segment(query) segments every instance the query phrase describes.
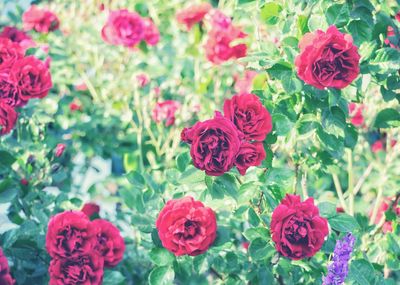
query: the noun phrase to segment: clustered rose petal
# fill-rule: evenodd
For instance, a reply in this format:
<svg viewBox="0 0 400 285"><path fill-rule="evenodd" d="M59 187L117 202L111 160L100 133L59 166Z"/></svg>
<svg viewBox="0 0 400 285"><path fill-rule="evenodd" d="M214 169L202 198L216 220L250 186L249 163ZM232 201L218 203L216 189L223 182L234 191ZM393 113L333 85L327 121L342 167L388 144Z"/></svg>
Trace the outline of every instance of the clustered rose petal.
<svg viewBox="0 0 400 285"><path fill-rule="evenodd" d="M98 215L100 210L100 206L94 203L85 203L81 210L88 218L90 218L95 215Z"/></svg>
<svg viewBox="0 0 400 285"><path fill-rule="evenodd" d="M159 40L159 31L151 19L141 17L137 12L131 12L126 9L111 11L106 23L102 29L102 36L103 40L112 45L120 45L131 48L137 46L141 41L145 41L149 45L156 45Z"/></svg>
<svg viewBox="0 0 400 285"><path fill-rule="evenodd" d="M353 43L351 35L342 33L334 26L330 26L326 32L319 30L315 32L305 34L299 43L300 53L295 60L295 64L297 68L298 75L304 82L313 86L319 89L324 89L325 87L341 89L349 85L358 75L360 70L359 67L360 56L357 48Z"/></svg>
<svg viewBox="0 0 400 285"><path fill-rule="evenodd" d="M172 100L165 100L167 101L157 103L152 112L152 117L155 122L158 123L162 121L165 121L165 126L170 126L174 124L175 122L175 114L177 110L182 106L179 102Z"/></svg>
<svg viewBox="0 0 400 285"><path fill-rule="evenodd" d="M177 21L182 24L186 26L187 30L189 30L197 23L201 22L205 16L212 8L211 4L207 3L202 3L195 5L191 5L184 9L178 12L177 11L176 17Z"/></svg>
<svg viewBox="0 0 400 285"><path fill-rule="evenodd" d="M103 274L104 267L115 267L122 259L124 254L125 246L124 241L120 234L119 230L111 223L101 219L97 219L90 221L88 215L81 211L66 211L52 217L48 225L48 229L46 237L46 248L49 254L53 259L49 267L50 279L50 284L102 284ZM84 210L89 211L84 206Z"/></svg>
<svg viewBox="0 0 400 285"><path fill-rule="evenodd" d="M168 201L159 214L156 223L156 227L163 246L177 256L186 255L195 256L204 253L212 244L216 237L217 226L215 214L212 209L204 206L202 202L194 200L192 197L186 197Z"/></svg>
<svg viewBox="0 0 400 285"><path fill-rule="evenodd" d="M259 142L255 142L251 143L247 142L243 142L241 146L239 151L236 157L235 165L241 175L245 175L247 170L250 166L257 166L261 165L262 161L266 158L266 154L264 148L263 143Z"/></svg>
<svg viewBox="0 0 400 285"><path fill-rule="evenodd" d="M31 41L31 37L26 33L23 31L18 29L18 28L10 26L5 26L0 34L0 38L7 38L11 40L13 42L20 43L24 41Z"/></svg>
<svg viewBox="0 0 400 285"><path fill-rule="evenodd" d="M60 24L58 17L52 12L46 9L42 9L35 5L32 5L28 10L23 13L22 19L25 30L34 30L40 33L48 33L54 31L58 29Z"/></svg>
<svg viewBox="0 0 400 285"><path fill-rule="evenodd" d="M351 119L351 123L355 126L358 127L362 127L364 124L364 119L363 112L364 108L365 108L363 104L350 103L348 107L349 107L349 114Z"/></svg>
<svg viewBox="0 0 400 285"><path fill-rule="evenodd" d="M285 198L281 202L275 209L272 215L270 228L273 240L275 244L276 250L284 256L294 260L297 260L313 256L320 250L329 231L327 220L319 215L319 210L314 204L313 198L309 198L305 201L301 203L300 196L287 194Z"/></svg>
<svg viewBox="0 0 400 285"><path fill-rule="evenodd" d="M8 261L6 257L3 252L2 248L0 246L0 284L3 285L13 285L15 284L15 280L12 277L10 273L10 269L8 263Z"/></svg>
<svg viewBox="0 0 400 285"><path fill-rule="evenodd" d="M11 131L14 127L16 123L18 115L17 114L13 107L12 107L5 102L5 101L0 99L0 136L3 135L10 133Z"/></svg>

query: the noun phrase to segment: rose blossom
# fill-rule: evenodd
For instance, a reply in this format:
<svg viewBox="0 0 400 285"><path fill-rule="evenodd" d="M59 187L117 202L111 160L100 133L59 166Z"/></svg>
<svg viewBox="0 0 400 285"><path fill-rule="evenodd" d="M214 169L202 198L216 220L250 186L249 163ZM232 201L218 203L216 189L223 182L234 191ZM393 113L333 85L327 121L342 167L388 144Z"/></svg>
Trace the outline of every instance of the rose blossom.
<svg viewBox="0 0 400 285"><path fill-rule="evenodd" d="M144 40L148 45L152 46L156 45L159 41L160 39L160 35L159 31L157 27L154 23L150 18L146 18L143 20L144 24L145 31L144 34Z"/></svg>
<svg viewBox="0 0 400 285"><path fill-rule="evenodd" d="M176 17L177 21L182 24L186 26L187 30L189 30L197 23L201 22L205 16L212 8L211 4L207 3L203 3L195 5L191 5L184 9L177 12Z"/></svg>
<svg viewBox="0 0 400 285"><path fill-rule="evenodd" d="M61 143L57 144L57 145L55 149L55 156L58 157L62 156L63 152L64 153L66 146L65 144Z"/></svg>
<svg viewBox="0 0 400 285"><path fill-rule="evenodd" d="M51 75L48 68L45 63L33 56L27 56L15 62L10 71L10 80L15 86L18 91L18 95L21 102L18 106L21 106L27 103L28 100L34 98L42 98L48 95L49 92L52 87L52 80Z"/></svg>
<svg viewBox="0 0 400 285"><path fill-rule="evenodd" d="M251 143L247 142L244 142L240 148L239 153L238 153L236 158L235 165L241 175L245 175L247 170L250 166L259 166L266 157L266 155L263 144L260 142Z"/></svg>
<svg viewBox="0 0 400 285"><path fill-rule="evenodd" d="M204 253L209 248L216 238L217 227L215 214L212 209L204 206L202 202L194 200L192 197L185 197L180 199L169 200L159 214L156 223L156 227L163 246L177 256L186 255L195 256Z"/></svg>
<svg viewBox="0 0 400 285"><path fill-rule="evenodd" d="M259 98L253 94L242 94L233 96L231 99L226 99L224 103L224 116L233 122L236 126L244 135L246 140L254 140L261 141L265 139L266 135L272 131L272 118L268 111L262 104Z"/></svg>
<svg viewBox="0 0 400 285"><path fill-rule="evenodd" d="M284 256L294 260L302 259L307 257L311 257L320 250L328 233L328 225L327 220L319 215L319 210L314 204L313 198L309 198L305 201L301 203L300 196L287 194L286 196L275 209L272 215L270 228L272 236L272 239L275 243L276 250Z"/></svg>
<svg viewBox="0 0 400 285"><path fill-rule="evenodd" d="M23 31L11 26L6 26L0 34L0 38L7 38L13 42L18 43L24 51L25 50L29 48L34 47L35 47L35 43L28 34L27 34Z"/></svg>
<svg viewBox="0 0 400 285"><path fill-rule="evenodd" d="M191 144L190 153L195 167L201 170L205 170L207 175L215 176L219 176L230 170L234 165L236 157L240 148L243 135L232 122L224 117L218 112L216 112L215 117L212 119L201 122L197 122L193 127L184 129L181 134L181 137L184 142Z"/></svg>
<svg viewBox="0 0 400 285"><path fill-rule="evenodd" d="M165 100L167 101L157 103L152 112L152 117L155 122L158 123L165 120L165 126L170 126L174 124L175 120L175 114L176 112L180 107L181 106L179 102L172 100Z"/></svg>
<svg viewBox="0 0 400 285"><path fill-rule="evenodd" d="M25 30L34 30L40 33L46 33L57 30L59 27L59 20L56 15L52 12L46 9L42 9L35 5L32 5L22 16L23 25Z"/></svg>
<svg viewBox="0 0 400 285"><path fill-rule="evenodd" d="M97 219L92 222L97 231L96 235L97 241L94 248L104 259L104 267L115 267L123 258L125 247L124 239L122 237L118 228L111 223L105 220L101 219Z"/></svg>
<svg viewBox="0 0 400 285"><path fill-rule="evenodd" d="M348 107L349 107L349 114L351 118L351 122L354 126L359 127L363 126L364 124L364 118L363 114L364 106L365 105L361 104L350 103Z"/></svg>
<svg viewBox="0 0 400 285"><path fill-rule="evenodd" d="M221 29L225 29L229 28L232 24L232 22L231 18L227 16L221 11L217 9L213 9L209 14L207 17L210 23L211 27L217 29L217 28Z"/></svg>
<svg viewBox="0 0 400 285"><path fill-rule="evenodd" d="M94 203L85 203L81 210L88 218L90 218L94 215L98 215L100 210L100 206Z"/></svg>
<svg viewBox="0 0 400 285"><path fill-rule="evenodd" d="M145 24L141 16L135 12L131 12L126 9L120 9L122 10L112 11L110 14L107 22L102 29L102 36L103 40L110 44L117 45L122 45L128 47L133 47L138 44L144 39L145 33Z"/></svg>
<svg viewBox="0 0 400 285"><path fill-rule="evenodd" d="M93 248L96 241L95 237L96 233L95 229L86 215L79 211L65 211L54 216L49 220L48 229L46 237L46 248L50 256L54 258L57 257L61 257L74 258L92 251Z"/></svg>
<svg viewBox="0 0 400 285"><path fill-rule="evenodd" d="M103 258L94 253L89 252L84 255L77 256L72 258L61 258L57 257L50 262L49 271L50 278L49 285L63 285L67 284L76 285L80 284L85 285L101 285L103 280Z"/></svg>
<svg viewBox="0 0 400 285"><path fill-rule="evenodd" d="M15 284L15 280L12 277L10 273L10 269L8 263L8 261L6 257L3 252L2 248L0 246L0 284L3 285L11 285Z"/></svg>
<svg viewBox="0 0 400 285"><path fill-rule="evenodd" d="M372 221L376 224L380 224L381 219L385 217L385 212L388 211L393 201L390 197L386 197L381 203L379 207L374 221ZM385 221L382 227L382 231L383 233L392 232L393 230L392 221L386 221L386 218ZM400 206L398 206L396 202L395 200L393 208L391 210L398 216L400 216ZM373 213L372 209L369 213L369 217L372 217L372 211Z"/></svg>
<svg viewBox="0 0 400 285"><path fill-rule="evenodd" d="M69 108L71 112L78 111L82 110L82 107L79 100L75 100L69 104Z"/></svg>
<svg viewBox="0 0 400 285"><path fill-rule="evenodd" d="M16 123L17 119L18 116L13 107L9 106L5 101L0 99L0 136L3 135L10 133L11 131L14 127Z"/></svg>
<svg viewBox="0 0 400 285"><path fill-rule="evenodd" d="M323 89L326 87L341 89L349 85L359 74L359 64L360 56L357 48L353 43L351 35L342 33L334 26L330 26L326 32L319 30L315 32L305 34L299 43L300 53L296 58L295 63L299 77L306 83L311 85L319 89Z"/></svg>
<svg viewBox="0 0 400 285"><path fill-rule="evenodd" d="M13 42L10 40L6 38L0 38L0 67L8 67L12 66L13 63L24 56L24 52L23 50L18 43Z"/></svg>
<svg viewBox="0 0 400 285"><path fill-rule="evenodd" d="M136 80L139 86L140 87L142 88L147 85L150 81L150 80L147 74L143 73L136 75Z"/></svg>

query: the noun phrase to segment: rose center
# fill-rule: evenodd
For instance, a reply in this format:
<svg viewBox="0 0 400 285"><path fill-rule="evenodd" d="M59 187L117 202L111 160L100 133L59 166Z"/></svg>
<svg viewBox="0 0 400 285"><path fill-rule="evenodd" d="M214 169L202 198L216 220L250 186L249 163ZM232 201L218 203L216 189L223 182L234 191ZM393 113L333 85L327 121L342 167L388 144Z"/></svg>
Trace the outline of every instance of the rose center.
<svg viewBox="0 0 400 285"><path fill-rule="evenodd" d="M184 227L183 238L186 239L191 239L195 237L199 232L200 229L198 223L193 221L188 220L188 221L185 222Z"/></svg>
<svg viewBox="0 0 400 285"><path fill-rule="evenodd" d="M308 234L306 222L296 221L290 221L289 226L285 228L285 235L289 242L294 243L303 243L307 241L307 232Z"/></svg>
<svg viewBox="0 0 400 285"><path fill-rule="evenodd" d="M75 228L70 226L66 226L58 235L56 239L57 239L57 245L62 247L65 251L69 252L73 252L81 247L83 243L83 236L81 231Z"/></svg>

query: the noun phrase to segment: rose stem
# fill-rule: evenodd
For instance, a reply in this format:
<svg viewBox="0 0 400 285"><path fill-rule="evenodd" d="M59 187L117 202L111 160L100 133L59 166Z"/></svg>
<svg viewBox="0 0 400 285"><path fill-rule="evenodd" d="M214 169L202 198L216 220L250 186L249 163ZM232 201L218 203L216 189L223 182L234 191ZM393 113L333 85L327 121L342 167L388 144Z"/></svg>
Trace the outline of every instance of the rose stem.
<svg viewBox="0 0 400 285"><path fill-rule="evenodd" d="M347 212L347 208L343 195L343 193L338 176L337 175L337 174L332 173L332 176L335 188L341 205L343 209Z"/></svg>
<svg viewBox="0 0 400 285"><path fill-rule="evenodd" d="M350 148L347 152L348 156L348 182L349 202L349 214L353 216L354 214L354 184L353 169L352 152Z"/></svg>

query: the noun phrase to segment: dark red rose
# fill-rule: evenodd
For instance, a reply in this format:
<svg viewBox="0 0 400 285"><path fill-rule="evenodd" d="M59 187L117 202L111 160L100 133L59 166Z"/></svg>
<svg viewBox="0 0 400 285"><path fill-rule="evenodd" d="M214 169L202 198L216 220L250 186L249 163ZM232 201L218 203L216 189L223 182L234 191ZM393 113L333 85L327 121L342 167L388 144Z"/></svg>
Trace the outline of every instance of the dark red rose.
<svg viewBox="0 0 400 285"><path fill-rule="evenodd" d="M327 220L319 215L319 210L314 204L313 198L309 198L305 201L301 203L300 196L288 194L275 209L272 215L270 228L272 235L272 239L275 243L276 250L284 256L294 260L298 260L315 255L321 248L328 233L328 224Z"/></svg>
<svg viewBox="0 0 400 285"><path fill-rule="evenodd" d="M12 83L9 75L10 73L10 67L1 67L0 65L0 100L12 107L16 107L24 105L25 103L21 101L18 90L15 86L13 82Z"/></svg>
<svg viewBox="0 0 400 285"><path fill-rule="evenodd" d="M64 153L66 146L65 144L61 143L59 145L58 143L54 151L55 152L55 156L58 157L62 156L63 152Z"/></svg>
<svg viewBox="0 0 400 285"><path fill-rule="evenodd" d="M134 12L131 12L125 9L121 9L123 10L112 11L109 16L107 22L102 30L102 36L103 40L110 44L115 45L122 45L128 47L133 47L140 43L144 39L145 33L145 24L142 17L138 14Z"/></svg>
<svg viewBox="0 0 400 285"><path fill-rule="evenodd" d="M121 235L119 229L111 223L105 220L101 219L95 219L92 223L95 228L97 232L96 235L97 241L94 248L104 259L104 267L115 267L123 258L125 249L125 245L124 240Z"/></svg>
<svg viewBox="0 0 400 285"><path fill-rule="evenodd" d="M94 203L85 203L81 210L84 213L90 218L94 215L99 214L100 209L99 205L98 205Z"/></svg>
<svg viewBox="0 0 400 285"><path fill-rule="evenodd" d="M50 220L46 237L46 248L50 256L54 258L57 257L66 257L68 258L77 257L92 251L96 241L96 233L95 229L86 215L79 211L66 211L53 216Z"/></svg>
<svg viewBox="0 0 400 285"><path fill-rule="evenodd" d="M2 248L0 248L0 285L11 285L15 284L15 280L12 277L10 273L9 264L8 266L8 261L2 250Z"/></svg>
<svg viewBox="0 0 400 285"><path fill-rule="evenodd" d="M40 33L48 33L54 31L58 29L60 24L58 17L52 12L48 10L40 8L33 4L28 10L23 13L22 19L25 30L34 30Z"/></svg>
<svg viewBox="0 0 400 285"><path fill-rule="evenodd" d="M350 103L348 107L349 107L349 114L351 119L351 123L355 126L358 127L362 127L364 124L364 118L363 114L364 106L365 105L361 104Z"/></svg>
<svg viewBox="0 0 400 285"><path fill-rule="evenodd" d="M175 115L176 111L180 108L181 104L179 102L172 100L165 100L167 101L157 103L152 112L152 117L155 122L158 123L165 121L165 126L170 126L174 124L175 120Z"/></svg>
<svg viewBox="0 0 400 285"><path fill-rule="evenodd" d="M248 143L250 142L243 142L240 148L238 155L237 155L235 164L238 170L241 175L245 175L247 170L250 166L259 166L266 157L266 155L263 144L260 142Z"/></svg>
<svg viewBox="0 0 400 285"><path fill-rule="evenodd" d="M295 64L297 68L298 75L304 82L313 86L319 89L323 89L326 87L341 89L349 85L359 74L359 64L360 56L357 48L353 43L351 35L347 34L343 34L334 26L330 26L326 32L319 30L315 32L305 34L299 43L300 53L295 60Z"/></svg>
<svg viewBox="0 0 400 285"><path fill-rule="evenodd" d="M36 46L35 45L35 44L31 37L23 31L18 29L19 28L9 26L5 26L0 34L0 38L7 38L11 40L13 42L17 43L25 50L28 48Z"/></svg>
<svg viewBox="0 0 400 285"><path fill-rule="evenodd" d="M29 182L26 178L24 178L20 180L20 183L25 186L26 186L30 183Z"/></svg>
<svg viewBox="0 0 400 285"><path fill-rule="evenodd" d="M144 40L148 45L152 46L156 45L159 41L160 39L160 35L159 31L157 27L151 19L147 18L146 18L144 19L143 19L145 31L144 34Z"/></svg>
<svg viewBox="0 0 400 285"><path fill-rule="evenodd" d="M345 210L341 207L336 207L336 212L339 213L345 213Z"/></svg>
<svg viewBox="0 0 400 285"><path fill-rule="evenodd" d="M232 121L236 126L244 135L246 140L252 140L261 141L265 139L266 135L272 131L272 118L268 111L262 104L259 98L253 94L242 94L233 96L231 99L226 99L224 103L224 116Z"/></svg>
<svg viewBox="0 0 400 285"><path fill-rule="evenodd" d="M194 200L192 197L184 197L184 198L168 201L159 214L156 223L156 227L163 246L177 256L186 255L195 256L204 253L211 245L214 241L216 237L217 226L215 214L212 209L204 206L202 202Z"/></svg>
<svg viewBox="0 0 400 285"><path fill-rule="evenodd" d="M103 258L100 256L92 252L90 252L84 255L71 258L55 258L50 262L49 271L50 278L49 285L101 285L103 280Z"/></svg>
<svg viewBox="0 0 400 285"><path fill-rule="evenodd" d="M6 38L0 38L0 67L9 67L16 61L20 59L24 56L24 52L23 50L18 43L13 42L10 40Z"/></svg>
<svg viewBox="0 0 400 285"><path fill-rule="evenodd" d="M15 62L10 71L10 80L15 86L18 91L19 101L24 102L16 106L21 106L21 104L26 104L27 101L33 98L42 98L48 95L49 92L52 87L52 80L51 75L48 68L45 63L33 56L29 56L19 60Z"/></svg>
<svg viewBox="0 0 400 285"><path fill-rule="evenodd" d="M14 109L14 108L7 104L4 100L0 100L0 136L3 135L10 133L11 131L14 127L16 123L18 115L17 114Z"/></svg>
<svg viewBox="0 0 400 285"><path fill-rule="evenodd" d="M194 166L201 170L205 170L207 175L215 176L219 176L230 170L234 165L236 157L240 148L243 135L232 122L221 115L220 113L216 112L215 118L201 122L197 122L193 127L184 129L184 133L181 134L181 138L186 142L191 143L190 153L193 161Z"/></svg>
<svg viewBox="0 0 400 285"><path fill-rule="evenodd" d="M186 26L187 30L189 30L197 23L201 22L205 16L212 8L211 4L207 3L202 3L195 5L191 5L184 9L178 12L177 11L176 17L177 21L182 24Z"/></svg>

